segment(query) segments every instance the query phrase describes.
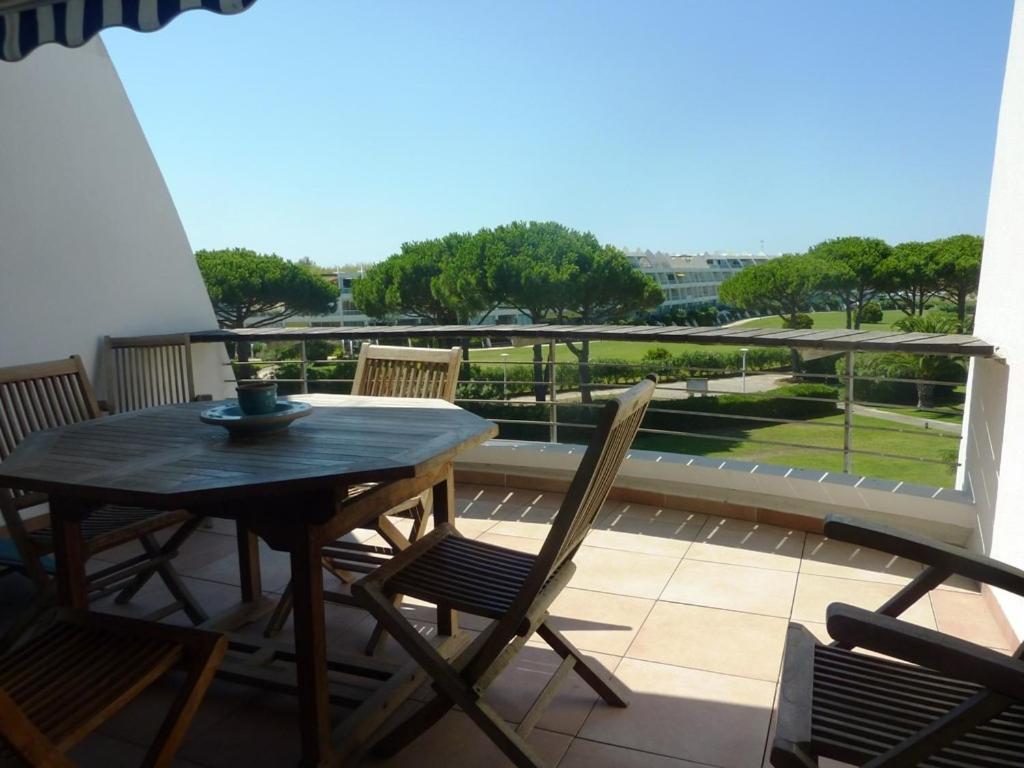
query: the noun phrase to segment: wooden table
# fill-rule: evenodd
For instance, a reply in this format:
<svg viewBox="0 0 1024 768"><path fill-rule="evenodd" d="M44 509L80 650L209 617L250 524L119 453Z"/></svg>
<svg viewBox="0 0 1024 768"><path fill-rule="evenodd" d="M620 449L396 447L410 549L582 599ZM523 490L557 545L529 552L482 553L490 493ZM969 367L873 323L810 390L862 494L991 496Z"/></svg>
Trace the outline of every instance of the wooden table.
<svg viewBox="0 0 1024 768"><path fill-rule="evenodd" d="M386 510L386 497L369 512L365 505L354 516L342 503L352 485L370 482L388 484L381 490L401 501L433 487L435 523L454 521L453 461L457 454L497 434L496 425L442 400L313 395L293 398L314 404L312 415L294 422L287 431L255 438L229 439L222 428L201 423L197 415L211 403L175 405L122 414L30 435L0 467L0 485L48 493L54 530L59 599L63 604L78 608L87 607L81 521L100 503L120 503L164 509L186 508L202 515L231 519L237 522L242 603L210 624L227 631L255 619L273 604L262 596L256 534L265 539L271 548L290 553L294 598L295 651L268 644L260 648L246 641L253 656L263 661L294 660L295 675L290 686L282 682L278 673L238 664L228 670L236 679L246 672L275 688L290 688L298 692L303 766L324 766L336 763L329 713L331 695L325 639L320 547ZM439 613L439 634L454 636L455 614ZM362 658L370 674L386 679L382 663ZM356 660L330 666L350 673ZM353 725L341 729L351 738Z"/></svg>

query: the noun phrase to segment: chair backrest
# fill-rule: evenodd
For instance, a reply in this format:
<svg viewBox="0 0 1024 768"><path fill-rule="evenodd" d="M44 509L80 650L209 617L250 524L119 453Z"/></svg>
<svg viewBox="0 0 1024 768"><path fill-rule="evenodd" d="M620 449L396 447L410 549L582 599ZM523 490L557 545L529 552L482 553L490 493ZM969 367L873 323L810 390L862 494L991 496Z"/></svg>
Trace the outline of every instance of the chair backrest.
<svg viewBox="0 0 1024 768"><path fill-rule="evenodd" d="M30 433L54 428L94 418L99 415L99 408L80 357L73 356L68 359L0 368L0 461L5 460L20 442Z"/></svg>
<svg viewBox="0 0 1024 768"><path fill-rule="evenodd" d="M656 377L651 375L605 405L600 415L595 431L552 525L538 558L538 580L541 586L579 548L606 499L627 452L637 433L656 386Z"/></svg>
<svg viewBox="0 0 1024 768"><path fill-rule="evenodd" d="M434 349L384 346L364 344L361 348L352 390L353 395L389 397L411 397L444 399L450 402L454 400L462 351L459 346L448 349Z"/></svg>
<svg viewBox="0 0 1024 768"><path fill-rule="evenodd" d="M81 359L77 355L67 359L9 367L0 369L0 461L6 459L28 434L38 431L45 430L96 418L100 411ZM44 502L45 496L38 493L28 493L13 489L0 488L0 511L10 534L24 559L26 558L26 538L19 510ZM31 565L38 569L38 562Z"/></svg>
<svg viewBox="0 0 1024 768"><path fill-rule="evenodd" d="M112 412L117 413L162 405L190 402L195 398L191 352L191 341L187 333L138 337L105 337L104 342L104 364L107 402Z"/></svg>
<svg viewBox="0 0 1024 768"><path fill-rule="evenodd" d="M478 649L470 663L472 674L481 673L502 650L510 638L519 633L522 623L545 584L578 550L607 497L624 458L638 430L656 387L656 376L650 375L619 396L609 401L600 412L595 431L540 551L520 591L485 643Z"/></svg>

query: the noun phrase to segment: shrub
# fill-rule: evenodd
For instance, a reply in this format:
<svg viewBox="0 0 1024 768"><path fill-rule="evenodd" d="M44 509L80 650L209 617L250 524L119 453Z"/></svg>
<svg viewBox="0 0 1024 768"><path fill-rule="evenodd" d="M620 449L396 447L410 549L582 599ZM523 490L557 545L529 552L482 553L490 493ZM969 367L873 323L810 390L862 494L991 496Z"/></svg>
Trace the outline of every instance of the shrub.
<svg viewBox="0 0 1024 768"><path fill-rule="evenodd" d="M809 329L813 327L813 319L809 314L803 313L797 313L796 316L784 318L782 322L783 328L792 330Z"/></svg>
<svg viewBox="0 0 1024 768"><path fill-rule="evenodd" d="M772 423L742 417L796 420L819 418L836 414L838 393L834 387L817 384L798 384L779 388L766 393L745 395L722 395L715 397L697 397L678 400L658 400L645 417L643 426L647 428L702 433L731 432L768 426ZM500 438L545 441L549 440L549 427L545 424L527 424L523 421L547 422L550 404L518 403L467 403L464 407L484 417L499 421ZM569 443L584 443L589 440L600 410L592 407L572 404L558 404L559 441Z"/></svg>
<svg viewBox="0 0 1024 768"><path fill-rule="evenodd" d="M285 360L290 361L298 361L302 358L301 342L268 342L260 345L259 356L262 360L269 361ZM306 351L307 360L325 360L331 356L340 356L342 351L338 343L330 340L320 339L309 339L305 341ZM254 345L254 355L256 352L256 345Z"/></svg>
<svg viewBox="0 0 1024 768"><path fill-rule="evenodd" d="M711 348L684 351L666 358L667 348L657 347L646 353L642 362L611 358L605 358L590 362L591 384L601 386L629 386L652 372L656 374L662 382L669 382L694 377L707 377L738 374L742 368L742 354L737 350L726 350ZM533 395L533 364L508 364L506 369L500 364L470 364L462 377L457 396L461 399L503 399L503 374L507 376L505 389L508 398ZM747 353L746 370L750 372L783 368L789 365L789 351L782 348L750 348ZM556 369L556 384L560 392L580 388L579 368L575 365L557 364ZM545 365L543 374L546 378L548 373Z"/></svg>
<svg viewBox="0 0 1024 768"><path fill-rule="evenodd" d="M860 319L860 323L879 323L883 322L883 311L881 305L876 301L869 301L861 308Z"/></svg>
<svg viewBox="0 0 1024 768"><path fill-rule="evenodd" d="M904 405L916 405L919 399L918 386L912 381L893 381L889 379L909 379L926 378L932 380L952 382L949 386L935 386L934 398L939 401L951 399L956 385L966 380L964 367L953 359L934 356L926 356L931 364L922 372L920 362L912 355L904 353L894 353L878 354L862 353L856 355L854 369L857 379L854 384L854 400L865 402ZM842 357L835 362L837 374L845 374L845 361Z"/></svg>
<svg viewBox="0 0 1024 768"><path fill-rule="evenodd" d="M671 358L671 354L667 348L663 347L655 347L646 351L643 356L643 360L654 362L667 360Z"/></svg>

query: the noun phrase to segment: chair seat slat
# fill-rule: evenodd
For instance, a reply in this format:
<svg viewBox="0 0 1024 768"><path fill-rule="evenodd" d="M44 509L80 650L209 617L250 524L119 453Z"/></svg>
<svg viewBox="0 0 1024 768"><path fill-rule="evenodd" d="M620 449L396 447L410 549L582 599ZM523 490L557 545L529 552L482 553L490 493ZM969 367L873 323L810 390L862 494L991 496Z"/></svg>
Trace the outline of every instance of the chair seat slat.
<svg viewBox="0 0 1024 768"><path fill-rule="evenodd" d="M803 747L812 749L814 755L860 765L899 746L981 691L979 686L924 668L899 661L871 656L855 651L815 644L814 649L812 709L810 713L811 743ZM921 763L924 768L1003 768L1024 765L1024 702L1014 704L986 722L971 729ZM797 646L800 627L793 625L787 643L787 656ZM776 749L785 751L777 741Z"/></svg>

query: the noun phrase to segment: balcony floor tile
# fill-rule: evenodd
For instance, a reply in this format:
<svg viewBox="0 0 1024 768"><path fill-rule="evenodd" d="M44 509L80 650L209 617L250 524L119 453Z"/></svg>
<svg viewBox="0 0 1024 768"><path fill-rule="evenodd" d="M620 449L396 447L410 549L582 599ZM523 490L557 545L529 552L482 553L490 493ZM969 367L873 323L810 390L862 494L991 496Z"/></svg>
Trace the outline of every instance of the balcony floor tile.
<svg viewBox="0 0 1024 768"><path fill-rule="evenodd" d="M918 566L786 528L634 501L610 500L576 559L578 570L572 582L551 607L552 624L599 665L633 689L630 708L608 707L577 677L571 674L529 740L553 768L748 768L762 764L768 746L786 623L803 620L824 640L825 607L836 599L874 609L917 572ZM298 757L297 709L294 698L215 680L180 750L175 768L294 765ZM537 552L563 497L558 493L462 483L457 489L457 524L464 535L523 551ZM176 678L149 690L75 750L74 756L85 768L137 765L164 715ZM176 563L186 582L211 614L236 602L238 578L232 523L216 521L187 541ZM390 761L365 761L366 766L488 766L509 765L462 712L454 711L408 749ZM909 620L997 648L1007 645L978 586L957 580L934 592L906 613ZM556 655L536 636L490 690L488 700L513 724L524 716L556 662ZM369 616L354 608L330 604L326 606L328 648L336 652L361 652L374 626ZM165 604L170 596L155 578L125 607L108 599L96 605L101 610L139 616ZM281 590L288 579L288 557L261 547L265 590ZM0 626L31 593L17 578L0 579ZM401 608L427 638L437 634L433 608L409 599ZM382 657L404 661L405 652L390 638L383 644ZM461 623L471 634L483 630L488 622L468 617ZM293 638L290 620L277 639L286 644ZM252 625L244 633L259 637L263 625ZM338 580L325 574L325 585L338 590ZM414 698L423 702L431 691L425 687ZM374 537L372 532L358 532L361 541ZM185 623L180 613L168 620Z"/></svg>

